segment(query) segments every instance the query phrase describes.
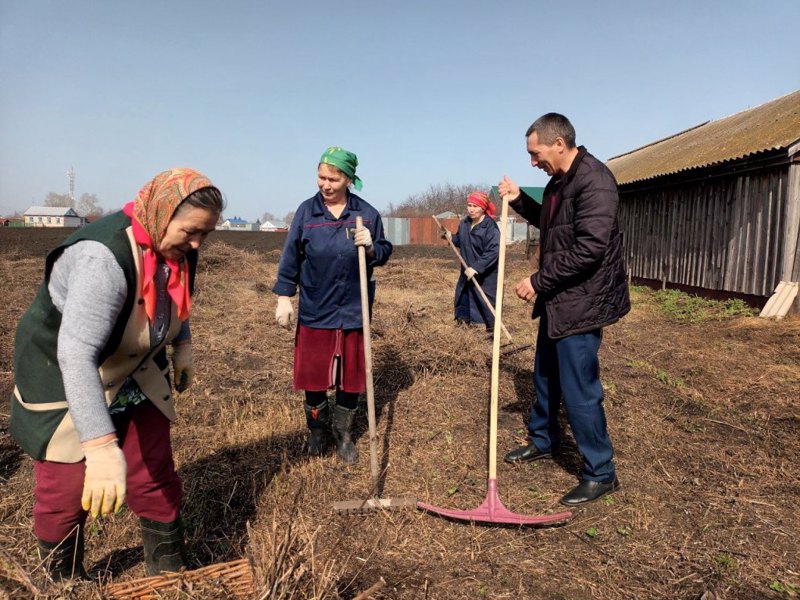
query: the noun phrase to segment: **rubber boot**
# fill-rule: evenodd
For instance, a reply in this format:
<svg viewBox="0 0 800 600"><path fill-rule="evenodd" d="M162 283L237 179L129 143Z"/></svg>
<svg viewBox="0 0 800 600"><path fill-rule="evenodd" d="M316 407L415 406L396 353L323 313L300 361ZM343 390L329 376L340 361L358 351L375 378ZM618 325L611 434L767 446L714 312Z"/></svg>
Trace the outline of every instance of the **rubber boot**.
<svg viewBox="0 0 800 600"><path fill-rule="evenodd" d="M84 546L84 539L82 529L76 534L71 535L60 542L47 542L38 538L38 555L53 580L59 582L73 579L89 579L83 566Z"/></svg>
<svg viewBox="0 0 800 600"><path fill-rule="evenodd" d="M333 430L337 443L337 451L342 461L346 464L353 464L357 462L358 458L358 451L351 439L352 427L356 409L349 409L337 404L334 409L333 420Z"/></svg>
<svg viewBox="0 0 800 600"><path fill-rule="evenodd" d="M327 399L323 404L313 407L304 402L304 407L307 425L309 430L308 439L308 453L312 456L321 456L325 451L327 444L327 434L331 421L330 408Z"/></svg>
<svg viewBox="0 0 800 600"><path fill-rule="evenodd" d="M151 520L140 516L140 523L143 543L146 572L148 576L157 575L162 572L178 572L185 564L183 529L180 518L172 522L166 523Z"/></svg>

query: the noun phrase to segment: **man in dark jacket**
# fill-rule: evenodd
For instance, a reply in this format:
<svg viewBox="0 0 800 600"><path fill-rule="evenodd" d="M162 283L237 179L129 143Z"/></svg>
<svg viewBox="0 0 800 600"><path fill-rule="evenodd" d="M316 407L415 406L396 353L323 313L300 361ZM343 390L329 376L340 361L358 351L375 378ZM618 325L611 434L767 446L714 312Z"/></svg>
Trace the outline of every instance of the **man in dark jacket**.
<svg viewBox="0 0 800 600"><path fill-rule="evenodd" d="M560 499L562 504L574 506L598 499L619 487L613 460L613 448L607 430L598 357L603 327L616 322L630 310L623 254L623 244L618 222L618 196L616 180L607 167L575 142L575 131L567 117L550 112L535 121L525 133L532 166L544 170L551 178L544 191L543 204L539 205L506 176L499 184L500 195L511 197L510 206L531 223L540 227L541 270L517 283L515 290L520 299L534 301L533 318L540 318L534 366L534 383L537 399L531 411L528 427L530 443L506 454L505 461L519 463L552 457L559 445L558 413L562 402L583 462L580 483Z"/></svg>

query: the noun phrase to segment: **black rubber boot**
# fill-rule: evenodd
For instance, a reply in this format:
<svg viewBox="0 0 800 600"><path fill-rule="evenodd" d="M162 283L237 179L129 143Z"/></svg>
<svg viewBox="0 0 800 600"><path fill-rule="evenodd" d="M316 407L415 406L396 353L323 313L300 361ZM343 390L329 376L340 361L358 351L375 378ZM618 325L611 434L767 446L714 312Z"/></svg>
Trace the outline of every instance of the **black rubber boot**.
<svg viewBox="0 0 800 600"><path fill-rule="evenodd" d="M327 435L331 422L330 408L327 399L323 404L313 407L304 402L304 407L307 425L309 430L308 439L308 453L312 456L321 456L325 451L327 444Z"/></svg>
<svg viewBox="0 0 800 600"><path fill-rule="evenodd" d="M178 572L185 564L183 529L180 518L175 521L167 523L159 522L140 517L140 521L144 552L146 572L148 576L157 575L162 572Z"/></svg>
<svg viewBox="0 0 800 600"><path fill-rule="evenodd" d="M73 579L89 579L83 566L84 546L84 539L82 530L72 535L59 542L47 542L38 538L38 556L45 566L52 579L57 582Z"/></svg>
<svg viewBox="0 0 800 600"><path fill-rule="evenodd" d="M337 451L342 461L346 464L353 464L357 462L358 458L358 451L351 439L352 427L356 411L356 409L349 409L337 404L334 409L333 420L333 430L337 443Z"/></svg>

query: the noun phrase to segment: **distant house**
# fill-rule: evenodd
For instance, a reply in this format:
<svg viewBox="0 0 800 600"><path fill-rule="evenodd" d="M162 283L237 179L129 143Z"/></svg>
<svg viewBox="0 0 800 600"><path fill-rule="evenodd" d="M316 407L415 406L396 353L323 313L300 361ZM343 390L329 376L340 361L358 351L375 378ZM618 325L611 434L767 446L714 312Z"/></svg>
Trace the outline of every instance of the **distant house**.
<svg viewBox="0 0 800 600"><path fill-rule="evenodd" d="M800 281L800 90L761 105L715 121L706 122L609 160L607 164L618 181L620 193L620 222L624 232L628 264L632 277L666 286L702 289L748 296L764 302L782 281L788 284Z"/></svg>
<svg viewBox="0 0 800 600"><path fill-rule="evenodd" d="M263 232L288 232L288 227L285 223L278 221L273 222L269 221L266 221L260 225L259 230Z"/></svg>
<svg viewBox="0 0 800 600"><path fill-rule="evenodd" d="M260 223L258 220L253 223L247 221L239 217L234 217L225 220L222 224L217 226L217 229L221 230L240 231L258 231Z"/></svg>
<svg viewBox="0 0 800 600"><path fill-rule="evenodd" d="M86 224L86 220L77 214L73 208L69 207L31 206L23 215L25 227L56 227L77 228Z"/></svg>

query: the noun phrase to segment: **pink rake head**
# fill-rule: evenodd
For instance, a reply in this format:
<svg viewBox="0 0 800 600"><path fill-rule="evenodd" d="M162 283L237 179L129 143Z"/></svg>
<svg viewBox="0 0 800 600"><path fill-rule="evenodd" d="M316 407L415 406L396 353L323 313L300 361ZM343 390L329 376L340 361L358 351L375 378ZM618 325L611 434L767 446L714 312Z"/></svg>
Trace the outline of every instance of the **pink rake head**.
<svg viewBox="0 0 800 600"><path fill-rule="evenodd" d="M572 512L564 512L555 514L539 515L523 515L512 512L505 508L498 495L496 479L488 479L487 494L482 504L474 509L467 511L448 509L437 507L421 502L417 502L417 507L423 510L449 518L466 521L520 525L535 525L567 520L572 516Z"/></svg>
<svg viewBox="0 0 800 600"><path fill-rule="evenodd" d="M502 322L502 300L504 296L500 293L495 308L495 321L493 341L491 379L491 398L489 416L489 462L487 494L483 503L478 507L469 511L446 509L418 502L416 507L434 514L453 519L476 522L518 525L534 525L567 520L573 515L569 512L546 515L522 515L514 513L505 508L498 496L496 474L497 420L498 410L499 372L500 342L500 326ZM503 196L500 229L500 238L497 273L497 290L503 290L506 243L505 239L508 215L509 196Z"/></svg>

